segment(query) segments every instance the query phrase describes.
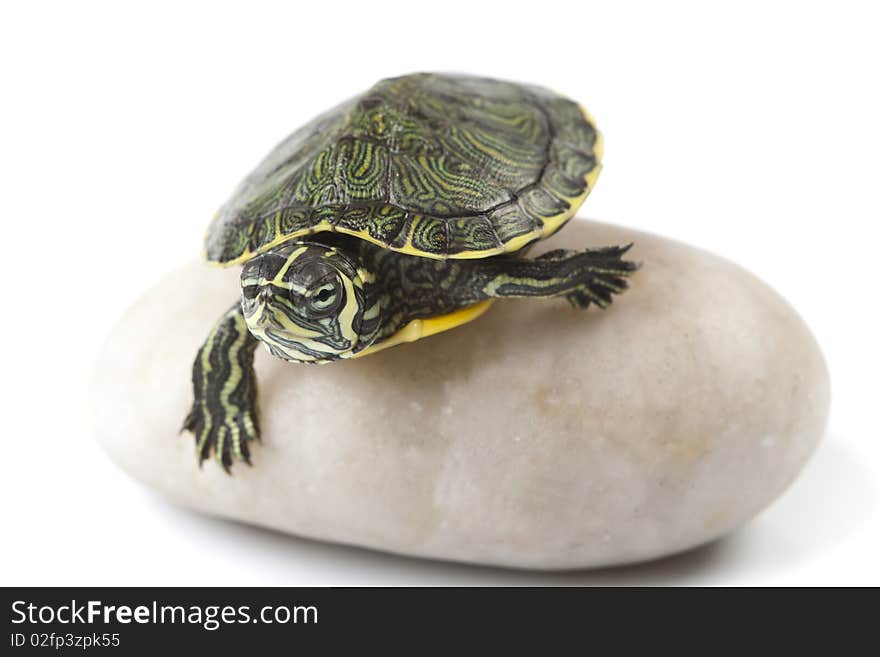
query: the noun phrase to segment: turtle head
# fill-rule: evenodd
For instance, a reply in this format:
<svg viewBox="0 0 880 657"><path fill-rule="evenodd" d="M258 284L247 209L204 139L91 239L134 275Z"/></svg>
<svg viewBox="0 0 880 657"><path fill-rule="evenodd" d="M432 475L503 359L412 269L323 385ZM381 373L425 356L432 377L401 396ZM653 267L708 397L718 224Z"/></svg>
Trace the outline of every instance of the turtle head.
<svg viewBox="0 0 880 657"><path fill-rule="evenodd" d="M380 309L375 309L373 275L356 260L336 248L316 243L296 241L284 244L255 257L245 264L241 274L243 312L250 332L267 346L272 354L284 360L302 362L326 362L349 357L371 345L378 334Z"/></svg>

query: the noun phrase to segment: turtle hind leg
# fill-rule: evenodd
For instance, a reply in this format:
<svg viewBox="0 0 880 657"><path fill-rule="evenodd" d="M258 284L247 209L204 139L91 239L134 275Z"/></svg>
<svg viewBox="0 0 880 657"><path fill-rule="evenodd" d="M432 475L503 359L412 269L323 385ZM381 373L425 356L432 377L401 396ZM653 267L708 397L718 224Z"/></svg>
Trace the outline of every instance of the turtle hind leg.
<svg viewBox="0 0 880 657"><path fill-rule="evenodd" d="M582 251L574 251L561 249L548 252L538 256L535 260L560 263L563 268L571 267L579 272L576 276L580 279L575 288L564 295L574 308L585 309L592 303L604 309L610 305L614 294L620 294L628 288L627 277L639 268L638 264L622 258L634 245L630 244L623 246L614 246ZM561 273L565 279L564 269Z"/></svg>
<svg viewBox="0 0 880 657"><path fill-rule="evenodd" d="M491 265L493 269L482 290L485 295L491 297L555 297L564 296L575 308L586 309L592 303L604 309L611 304L613 295L622 293L629 287L626 278L640 266L622 258L632 245L616 246L580 251L558 249L543 254L533 259L500 259Z"/></svg>
<svg viewBox="0 0 880 657"><path fill-rule="evenodd" d="M195 437L197 457L200 464L212 454L227 473L235 459L250 464L249 443L260 436L258 416L256 375L253 366L254 352L258 342L248 330L238 303L218 320L193 362L192 377L194 400L190 411L184 421L182 431L191 432Z"/></svg>

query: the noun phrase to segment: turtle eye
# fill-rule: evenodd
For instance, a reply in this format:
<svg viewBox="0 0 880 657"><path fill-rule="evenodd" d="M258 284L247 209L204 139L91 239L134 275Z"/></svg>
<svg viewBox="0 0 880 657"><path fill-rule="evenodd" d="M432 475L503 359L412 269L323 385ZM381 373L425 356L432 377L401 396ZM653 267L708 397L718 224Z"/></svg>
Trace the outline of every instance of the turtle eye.
<svg viewBox="0 0 880 657"><path fill-rule="evenodd" d="M328 314L336 308L338 297L337 285L335 281L329 281L313 289L308 296L308 303L310 308L314 313L321 314Z"/></svg>

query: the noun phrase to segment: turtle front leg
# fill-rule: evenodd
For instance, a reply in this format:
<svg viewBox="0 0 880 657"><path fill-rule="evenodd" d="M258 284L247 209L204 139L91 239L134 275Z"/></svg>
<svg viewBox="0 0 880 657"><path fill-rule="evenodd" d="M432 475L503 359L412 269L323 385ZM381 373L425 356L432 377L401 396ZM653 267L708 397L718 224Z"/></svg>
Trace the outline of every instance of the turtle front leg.
<svg viewBox="0 0 880 657"><path fill-rule="evenodd" d="M533 259L505 258L487 259L480 277L481 293L487 297L553 297L564 296L575 308L586 309L592 303L604 309L612 303L612 295L621 293L629 287L625 279L640 265L622 258L632 245L620 247L616 246L580 251L558 249L545 253ZM483 264L477 261L476 266Z"/></svg>
<svg viewBox="0 0 880 657"><path fill-rule="evenodd" d="M236 303L217 323L200 349L193 364L192 377L194 400L192 407L184 422L182 430L191 432L195 437L197 457L200 465L211 453L227 472L235 459L250 463L249 441L259 438L256 377L253 362L255 349L258 343L247 328L240 303Z"/></svg>

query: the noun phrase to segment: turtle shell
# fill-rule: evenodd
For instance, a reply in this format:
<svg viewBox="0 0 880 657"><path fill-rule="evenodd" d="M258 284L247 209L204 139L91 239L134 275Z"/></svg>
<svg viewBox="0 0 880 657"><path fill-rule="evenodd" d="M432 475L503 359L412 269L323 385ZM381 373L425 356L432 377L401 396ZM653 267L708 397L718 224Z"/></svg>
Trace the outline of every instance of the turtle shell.
<svg viewBox="0 0 880 657"><path fill-rule="evenodd" d="M490 79L456 75L416 74L381 81L364 93L315 118L278 145L243 182L211 223L206 238L206 257L211 261L227 264L243 261L288 239L322 231L347 233L399 252L433 258L479 258L517 250L558 230L578 210L600 171L600 137L588 115L577 103L545 89Z"/></svg>

